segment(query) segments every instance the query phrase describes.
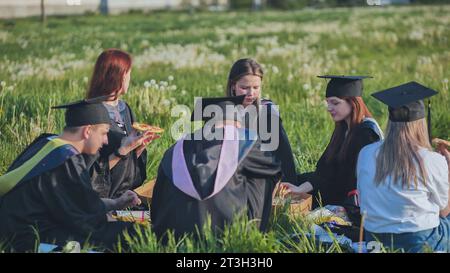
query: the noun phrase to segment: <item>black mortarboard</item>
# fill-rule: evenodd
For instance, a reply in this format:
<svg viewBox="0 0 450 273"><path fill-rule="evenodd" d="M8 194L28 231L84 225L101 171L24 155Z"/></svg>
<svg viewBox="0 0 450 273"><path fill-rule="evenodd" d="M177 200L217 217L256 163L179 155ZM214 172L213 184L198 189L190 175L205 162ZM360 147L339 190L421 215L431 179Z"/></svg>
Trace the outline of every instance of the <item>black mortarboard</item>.
<svg viewBox="0 0 450 273"><path fill-rule="evenodd" d="M372 96L389 106L389 120L396 122L405 122L414 121L425 117L425 107L422 100L437 94L437 92L416 82L413 81L408 83L404 84L374 93Z"/></svg>
<svg viewBox="0 0 450 273"><path fill-rule="evenodd" d="M396 122L408 122L417 120L425 117L425 108L423 100L437 94L438 92L413 81L408 83L377 92L372 94L372 96L389 106L389 120ZM431 102L428 100L428 132L431 141Z"/></svg>
<svg viewBox="0 0 450 273"><path fill-rule="evenodd" d="M106 107L101 103L111 96L103 96L99 97L90 99L86 99L62 105L51 107L54 109L66 109L65 116L66 127L75 127L87 125L104 124L111 124L110 118Z"/></svg>
<svg viewBox="0 0 450 273"><path fill-rule="evenodd" d="M354 97L358 97L362 95L363 87L363 79L368 78L373 78L370 76L347 76L341 75L343 76L333 75L324 75L322 76L316 76L320 78L331 79L327 85L326 94L326 98L335 96L338 97L343 97L347 96Z"/></svg>
<svg viewBox="0 0 450 273"><path fill-rule="evenodd" d="M203 113L206 107L212 105L216 105L220 107L222 111L223 115L223 120L240 120L240 117L236 115L235 111L227 111L227 106L232 105L230 106L242 105L246 95L239 96L223 97L205 98L201 98L195 102L194 110L191 116L191 120L194 121L201 120L206 121L214 117L214 112L211 117L203 117ZM197 115L194 114L197 113Z"/></svg>

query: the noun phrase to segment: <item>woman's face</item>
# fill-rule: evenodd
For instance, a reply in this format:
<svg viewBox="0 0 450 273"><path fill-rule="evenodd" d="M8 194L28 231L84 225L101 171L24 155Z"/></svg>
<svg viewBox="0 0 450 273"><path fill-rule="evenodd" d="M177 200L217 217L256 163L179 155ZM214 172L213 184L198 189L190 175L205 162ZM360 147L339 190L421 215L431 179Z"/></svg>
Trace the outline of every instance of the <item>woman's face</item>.
<svg viewBox="0 0 450 273"><path fill-rule="evenodd" d="M337 97L328 97L330 98L326 98L327 105L327 109L331 116L334 121L337 122L347 119L350 115L352 111L352 107L351 107L350 103L343 99L341 99Z"/></svg>
<svg viewBox="0 0 450 273"><path fill-rule="evenodd" d="M122 87L123 85L123 87L120 93L120 95L122 95L126 94L129 86L131 75L131 68L124 76L123 81Z"/></svg>
<svg viewBox="0 0 450 273"><path fill-rule="evenodd" d="M259 76L251 75L246 75L240 79L232 86L232 90L235 96L246 95L246 96L243 102L243 106L246 107L249 105L253 104L260 96L261 90L261 84L262 82L260 77Z"/></svg>

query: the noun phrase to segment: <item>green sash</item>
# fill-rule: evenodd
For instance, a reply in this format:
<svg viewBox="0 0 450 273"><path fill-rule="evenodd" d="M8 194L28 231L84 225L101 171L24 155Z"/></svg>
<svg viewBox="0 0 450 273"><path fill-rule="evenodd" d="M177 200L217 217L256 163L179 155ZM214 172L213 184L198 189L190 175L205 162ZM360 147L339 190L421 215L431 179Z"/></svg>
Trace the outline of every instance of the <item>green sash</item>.
<svg viewBox="0 0 450 273"><path fill-rule="evenodd" d="M42 148L32 157L20 166L17 168L7 173L0 177L0 196L3 196L16 186L20 181L48 155L53 151L62 146L70 144L67 142L58 138L53 138L46 143L43 148Z"/></svg>

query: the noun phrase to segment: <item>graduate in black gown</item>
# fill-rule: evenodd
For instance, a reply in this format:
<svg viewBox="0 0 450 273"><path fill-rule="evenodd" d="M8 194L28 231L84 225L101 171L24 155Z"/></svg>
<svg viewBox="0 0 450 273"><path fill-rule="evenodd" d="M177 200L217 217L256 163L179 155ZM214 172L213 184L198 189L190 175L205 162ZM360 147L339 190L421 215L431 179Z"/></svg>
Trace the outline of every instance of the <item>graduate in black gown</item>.
<svg viewBox="0 0 450 273"><path fill-rule="evenodd" d="M311 192L314 196L313 206L324 205L343 205L350 201L354 201L351 205L357 205L356 176L356 164L359 152L363 147L371 143L378 141L383 138L382 132L377 123L372 117L361 96L362 95L363 85L362 79L367 78L364 76L318 76L322 78L332 79L328 82L326 93L326 99L329 112L335 123L335 128L330 141L324 152L317 163L315 171L298 175L298 180L294 185L287 183L281 183L282 187L286 187L288 193L294 193Z"/></svg>
<svg viewBox="0 0 450 273"><path fill-rule="evenodd" d="M7 241L11 251L24 252L35 250L36 238L42 243L52 243L62 246L69 240L75 240L81 243L87 242L110 249L117 243L122 232L132 227L130 223L118 222L108 222L106 214L110 210L119 209L138 204L139 200L135 193L131 191L126 192L118 199L101 199L93 189L91 183L92 179L102 179L102 175L98 174L92 166L96 159L98 151L102 145L107 143L107 135L110 124L108 113L102 103L97 100L86 100L57 107L67 109L65 117L66 121L66 127L61 135L43 134L31 143L17 158L9 168L6 174L0 177L0 241Z"/></svg>
<svg viewBox="0 0 450 273"><path fill-rule="evenodd" d="M278 107L271 100L263 99L261 93L263 77L264 73L261 65L252 59L247 58L237 60L230 69L226 90L226 96L235 96L246 95L242 104L248 113L252 113L252 108L256 109L257 115L251 115L256 117L256 119L246 117L244 124L245 127L250 128L257 131L259 137L264 145L265 149L274 151L275 155L281 162L282 171L283 175L281 180L287 182L295 183L297 179L296 174L296 170L294 158L291 146L286 132L283 126Z"/></svg>
<svg viewBox="0 0 450 273"><path fill-rule="evenodd" d="M87 95L88 99L103 96L110 96L104 104L108 111L111 121L111 127L108 134L108 144L103 146L99 153L101 155L95 163L95 167L102 170L105 179L93 180L93 187L99 193L102 198L116 198L120 196L128 190L132 190L142 185L147 178L146 174L147 156L146 147L152 140L158 136L152 134L153 139L148 135L139 135L131 125L136 121L133 112L130 107L121 97L127 93L131 76L132 60L131 55L124 51L116 49L107 49L99 55L96 62Z"/></svg>
<svg viewBox="0 0 450 273"><path fill-rule="evenodd" d="M177 238L186 233L196 233L196 227L200 229L210 215L213 230L221 230L225 224L230 224L234 217L245 214L251 219L258 219L261 231L267 227L272 205L272 194L276 183L281 175L280 163L271 151L261 151L261 143L255 132L242 128L238 118L227 110L224 115L220 116L215 115L213 119L208 120L203 129L187 135L166 151L160 164L156 183L154 188L151 206L151 218L153 229L160 238L169 230L173 230ZM244 96L236 97L203 99L202 109L208 106L218 106L220 111L228 105L233 105L243 101Z"/></svg>

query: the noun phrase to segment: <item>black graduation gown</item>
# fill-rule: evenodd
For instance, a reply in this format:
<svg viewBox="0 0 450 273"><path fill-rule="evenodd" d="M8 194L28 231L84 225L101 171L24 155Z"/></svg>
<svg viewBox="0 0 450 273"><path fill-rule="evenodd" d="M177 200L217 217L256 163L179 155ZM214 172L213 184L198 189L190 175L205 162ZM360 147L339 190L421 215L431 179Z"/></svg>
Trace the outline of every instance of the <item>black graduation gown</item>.
<svg viewBox="0 0 450 273"><path fill-rule="evenodd" d="M272 101L265 99L261 100L261 106L268 106L266 113L267 113L267 119L266 117L268 131L270 132L272 129L271 118L269 117L274 116L279 122L279 143L278 148L273 152L277 158L281 163L282 172L282 176L281 180L284 182L288 182L295 183L297 179L297 175L296 170L294 158L291 146L286 132L283 126L281 118L278 111L272 107L273 103ZM258 124L259 127L259 121Z"/></svg>
<svg viewBox="0 0 450 273"><path fill-rule="evenodd" d="M116 222L111 223L107 222L105 206L96 192L92 189L89 168L96 156L77 154L72 156L58 166L31 178L21 181L11 190L0 198L0 240L6 240L14 251L22 252L34 250L36 237L35 230L39 233L40 243L55 243L63 246L67 240L73 239L82 243L87 239L89 243L111 248L117 242L119 233L132 226L128 223ZM46 138L50 135L42 135L37 139L17 158L8 171L13 170L21 165L39 151L47 141Z"/></svg>
<svg viewBox="0 0 450 273"><path fill-rule="evenodd" d="M247 141L240 141L240 159L238 167L234 172L229 174L231 178L227 182L222 190L213 196L205 200L198 200L190 196L175 186L172 166L174 154L177 155L175 145L167 150L160 164L156 183L154 188L151 206L151 218L153 229L159 238L168 230L174 230L176 237L180 237L185 233L195 233L195 226L201 227L205 222L209 214L211 216L213 230L224 228L225 223L230 223L237 214L246 213L250 219L260 219L260 229L265 230L269 219L272 203L272 194L275 185L281 175L280 164L271 152L264 152L260 150L260 141L256 140L250 147ZM185 161L187 169L193 184L200 197L204 198L213 192L216 178L223 141L219 140L184 140L183 146L184 158L174 158L178 161ZM241 132L248 129L240 129Z"/></svg>
<svg viewBox="0 0 450 273"><path fill-rule="evenodd" d="M356 171L356 165L359 152L365 146L380 140L382 131L378 132L373 128L373 124L368 122L364 122L355 127L354 140L350 146L345 159L341 161L337 158L328 163L325 158L325 153L321 156L316 166L315 172L305 173L298 175L297 186L308 180L313 186L313 207L319 206L319 197L323 206L328 205L344 205L349 193L357 188Z"/></svg>
<svg viewBox="0 0 450 273"><path fill-rule="evenodd" d="M108 145L103 146L100 152L101 155L95 163L94 168L104 177L93 180L93 188L99 193L101 198L119 198L125 191L134 189L142 185L147 178L146 173L147 153L145 149L139 158L137 156L136 151L132 151L129 156L123 159L120 159L113 169L109 170L109 156L120 147L122 139L128 135L133 131L132 124L135 120L135 119L130 107L126 103L126 108L124 122L125 128L120 128L116 122L111 122L113 123L108 134Z"/></svg>

